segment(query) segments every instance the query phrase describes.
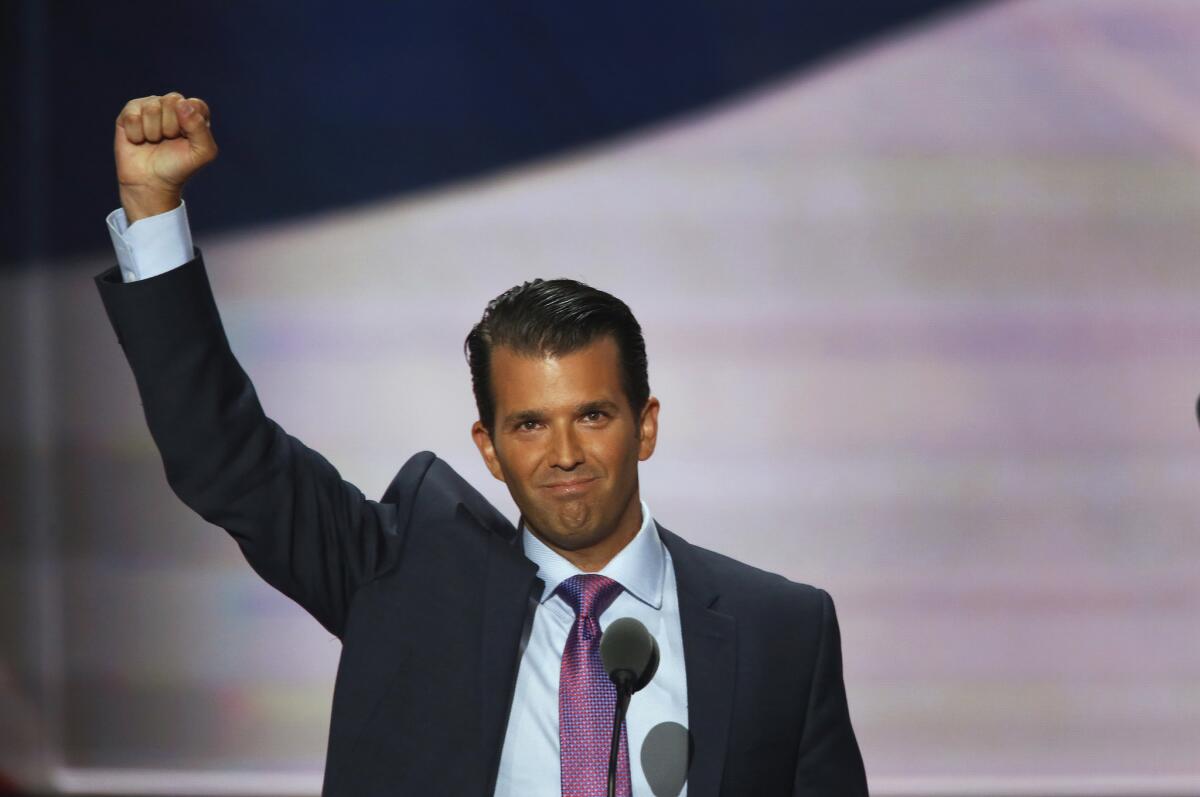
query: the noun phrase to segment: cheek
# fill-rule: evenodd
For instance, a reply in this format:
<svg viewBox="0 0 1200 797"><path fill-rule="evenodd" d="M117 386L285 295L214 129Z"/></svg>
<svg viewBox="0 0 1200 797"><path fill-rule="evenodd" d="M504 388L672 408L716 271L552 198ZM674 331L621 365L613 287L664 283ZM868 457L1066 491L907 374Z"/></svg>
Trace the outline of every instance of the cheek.
<svg viewBox="0 0 1200 797"><path fill-rule="evenodd" d="M617 480L622 480L631 475L630 471L635 468L638 461L640 447L636 439L631 439L624 434L598 442L593 453L596 461L601 462L608 472L609 476Z"/></svg>
<svg viewBox="0 0 1200 797"><path fill-rule="evenodd" d="M540 458L533 446L520 444L506 445L502 453L500 449L496 449L496 460L504 475L506 481L510 484L524 489L535 473Z"/></svg>

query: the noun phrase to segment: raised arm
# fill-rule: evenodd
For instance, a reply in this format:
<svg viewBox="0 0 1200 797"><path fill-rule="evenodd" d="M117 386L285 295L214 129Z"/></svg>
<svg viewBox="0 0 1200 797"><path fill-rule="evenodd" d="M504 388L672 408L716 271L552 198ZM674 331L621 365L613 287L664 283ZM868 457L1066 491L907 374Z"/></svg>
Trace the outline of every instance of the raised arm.
<svg viewBox="0 0 1200 797"><path fill-rule="evenodd" d="M265 415L251 383L229 347L198 251L189 263L156 276L126 284L115 267L96 278L108 314L134 374L151 433L160 452L170 486L185 503L209 521L228 530L250 563L267 581L300 603L334 634L341 636L354 590L394 564L405 532L402 507L369 501L326 460L289 435ZM178 207L186 180L217 156L206 103L174 94L131 101L117 119L114 149L122 204L130 224Z"/></svg>

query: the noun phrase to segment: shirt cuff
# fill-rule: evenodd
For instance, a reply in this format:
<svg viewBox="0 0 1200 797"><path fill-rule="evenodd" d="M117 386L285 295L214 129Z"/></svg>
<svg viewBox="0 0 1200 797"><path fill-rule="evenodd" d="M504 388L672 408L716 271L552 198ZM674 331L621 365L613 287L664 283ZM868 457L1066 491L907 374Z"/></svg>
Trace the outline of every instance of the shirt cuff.
<svg viewBox="0 0 1200 797"><path fill-rule="evenodd" d="M129 225L123 208L115 209L106 219L109 232L123 279L126 283L148 278L167 272L192 260L194 256L185 203L181 201L180 205L173 210L139 220Z"/></svg>

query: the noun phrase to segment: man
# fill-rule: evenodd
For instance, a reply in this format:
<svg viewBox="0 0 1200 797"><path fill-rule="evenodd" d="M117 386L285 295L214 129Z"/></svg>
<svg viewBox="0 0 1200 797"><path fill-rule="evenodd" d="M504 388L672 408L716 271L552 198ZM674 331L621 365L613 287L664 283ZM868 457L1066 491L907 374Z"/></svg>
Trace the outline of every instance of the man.
<svg viewBox="0 0 1200 797"><path fill-rule="evenodd" d="M109 218L120 265L96 278L107 311L128 358L171 486L185 503L233 536L254 569L344 641L332 711L324 789L328 794L517 795L603 795L615 697L597 655L601 630L619 616L637 617L651 630L663 651L659 672L633 702L620 736L618 795L866 795L864 770L848 714L836 617L829 595L690 545L654 522L638 491L638 465L655 451L659 402L650 395L642 331L623 301L572 280L537 281L512 289L492 302L466 342L479 417L471 433L490 472L507 485L522 515L517 530L446 464L426 451L406 462L380 503L367 500L325 460L265 416L249 381L230 351L198 252L191 249L180 195L188 178L217 155L205 102L175 94L130 101L117 120L114 143L122 207Z"/></svg>

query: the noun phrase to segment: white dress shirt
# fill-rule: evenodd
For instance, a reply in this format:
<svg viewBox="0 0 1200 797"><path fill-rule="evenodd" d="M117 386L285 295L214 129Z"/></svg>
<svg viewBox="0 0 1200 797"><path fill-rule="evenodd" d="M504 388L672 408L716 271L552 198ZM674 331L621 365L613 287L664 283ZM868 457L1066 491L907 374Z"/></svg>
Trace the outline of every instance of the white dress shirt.
<svg viewBox="0 0 1200 797"><path fill-rule="evenodd" d="M106 219L109 232L124 282L131 282L164 273L184 264L193 258L193 245L184 202L174 210L142 219L129 225L123 208L115 209Z"/></svg>
<svg viewBox="0 0 1200 797"><path fill-rule="evenodd" d="M496 796L560 795L558 692L561 658L576 613L555 591L561 582L582 572L523 527L522 540L525 556L538 566L538 578L546 583L521 660L501 758ZM626 719L632 794L652 796L642 765L642 743L653 727L665 721L688 725L686 677L675 576L672 562L645 502L641 503L642 525L634 539L599 572L625 588L599 618L602 631L615 619L631 616L644 624L660 645L660 665L652 681L632 698Z"/></svg>
<svg viewBox="0 0 1200 797"><path fill-rule="evenodd" d="M516 685L504 740L495 793L496 797L524 797L561 794L558 719L558 687L562 654L575 616L571 607L554 592L562 581L582 572L522 527L522 542L525 556L536 565L545 588L536 606L529 636L521 653ZM660 645L660 665L652 681L631 700L626 721L632 791L634 797L653 797L642 767L642 745L651 729L666 721L688 726L687 685L675 574L670 555L662 542L646 503L641 504L642 524L635 538L599 572L625 588L598 619L603 631L614 618L633 617L643 623ZM123 209L114 210L106 220L125 283L160 275L193 259L193 246L184 203L174 210L128 224Z"/></svg>

